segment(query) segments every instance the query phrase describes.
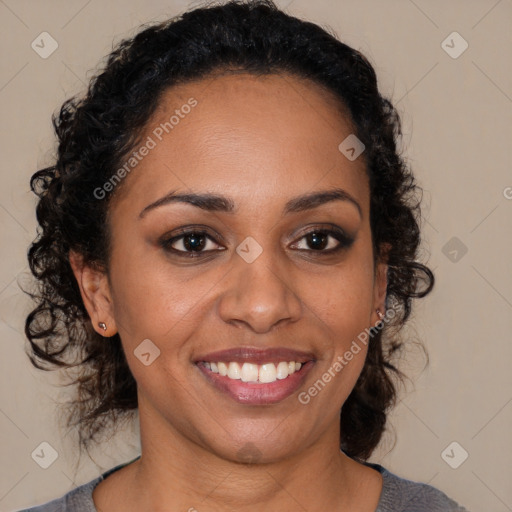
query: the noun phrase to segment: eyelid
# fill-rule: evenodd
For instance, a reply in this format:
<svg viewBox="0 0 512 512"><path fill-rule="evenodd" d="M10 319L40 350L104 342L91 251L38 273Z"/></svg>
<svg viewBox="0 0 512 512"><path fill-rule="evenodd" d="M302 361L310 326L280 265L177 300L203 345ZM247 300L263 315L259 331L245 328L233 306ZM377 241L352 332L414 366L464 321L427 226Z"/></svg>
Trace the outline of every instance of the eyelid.
<svg viewBox="0 0 512 512"><path fill-rule="evenodd" d="M344 249L348 249L355 241L355 237L350 235L344 229L332 224L318 224L320 225L307 226L304 230L294 237L295 241L294 246L307 236L313 233L321 233L335 239L338 243L336 247L326 250L302 249L298 249L299 251L322 255L334 254Z"/></svg>
<svg viewBox="0 0 512 512"><path fill-rule="evenodd" d="M301 238L313 232L327 232L330 234L335 233L344 238L348 240L353 238L353 236L349 235L345 230L338 226L334 224L326 223L319 223L317 224L309 225L300 230L299 232L293 235L293 239Z"/></svg>
<svg viewBox="0 0 512 512"><path fill-rule="evenodd" d="M210 255L215 252L221 252L227 248L193 252L195 251L185 251L171 248L171 245L182 239L188 235L197 234L205 237L216 245L221 245L219 239L225 244L222 236L219 233L211 234L212 229L207 226L201 225L190 225L178 229L171 234L163 235L159 240L159 245L169 252L177 255L189 258L198 258ZM338 226L328 223L326 224L310 225L303 228L299 233L293 236L294 241L293 246L297 244L308 235L315 233L321 233L333 238L338 242L337 246L333 248L325 250L303 249L297 249L298 251L315 254L320 256L334 254L350 247L356 239Z"/></svg>
<svg viewBox="0 0 512 512"><path fill-rule="evenodd" d="M198 224L200 225L190 225L182 227L167 233L160 237L159 241L168 243L170 241L187 235L194 234L202 234L208 237L217 244L217 240L222 242L222 243L226 244L223 236L208 226Z"/></svg>

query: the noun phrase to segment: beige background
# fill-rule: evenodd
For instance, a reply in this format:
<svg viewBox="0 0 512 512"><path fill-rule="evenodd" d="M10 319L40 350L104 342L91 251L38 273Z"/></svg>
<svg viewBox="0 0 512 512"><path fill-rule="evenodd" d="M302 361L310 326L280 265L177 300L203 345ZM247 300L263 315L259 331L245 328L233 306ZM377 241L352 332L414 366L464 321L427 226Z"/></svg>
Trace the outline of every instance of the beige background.
<svg viewBox="0 0 512 512"><path fill-rule="evenodd" d="M417 356L412 355L401 367L415 378L415 388L404 394L391 419L398 439L393 451L389 435L373 459L402 476L431 483L473 511L512 511L512 444L510 440L512 421L512 341L512 211L511 136L512 106L511 39L512 3L508 0L315 0L284 0L277 3L292 13L333 28L342 40L364 52L376 67L382 90L393 98L403 116L405 152L425 192L424 255L437 276L436 290L417 307L411 326L427 345L431 360L429 368L418 376ZM27 186L30 174L51 161L53 142L50 115L68 96L82 91L95 66L119 38L135 33L138 24L177 14L197 2L152 0L74 1L0 0L0 35L3 55L0 66L1 143L0 234L0 334L2 341L0 426L1 432L0 511L10 511L47 501L139 454L137 423L130 426L116 440L93 451L95 463L85 455L78 474L72 470L77 458L74 440L58 428L54 402L63 398L68 391L57 386L58 375L33 369L24 353L23 319L29 305L16 284L26 278L26 248L35 234L34 199ZM60 455L48 469L41 469L30 456L43 440L51 444ZM60 46L48 59L42 59L30 46L42 31L48 31ZM440 455L455 440L470 454L458 469L452 469ZM455 30L470 44L467 50L455 60L440 45ZM445 246L454 237L458 237L458 262ZM463 453L456 447L451 458L456 461ZM461 259L460 244L468 248Z"/></svg>

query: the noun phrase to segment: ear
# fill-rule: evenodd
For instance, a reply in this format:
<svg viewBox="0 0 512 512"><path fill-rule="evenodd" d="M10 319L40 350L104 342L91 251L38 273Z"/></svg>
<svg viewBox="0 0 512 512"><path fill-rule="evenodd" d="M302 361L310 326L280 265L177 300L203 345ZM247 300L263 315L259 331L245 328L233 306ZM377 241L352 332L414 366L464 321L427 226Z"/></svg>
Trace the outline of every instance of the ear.
<svg viewBox="0 0 512 512"><path fill-rule="evenodd" d="M113 313L113 303L107 274L103 271L96 269L85 263L82 255L74 251L69 251L69 258L70 264L79 287L83 302L91 319L93 327L99 334L105 337L109 337L115 335L117 331ZM106 330L100 327L98 323L104 323L106 326Z"/></svg>
<svg viewBox="0 0 512 512"><path fill-rule="evenodd" d="M379 309L381 313L385 314L386 304L387 287L388 255L391 245L386 243L382 245L381 253L376 265L375 273L374 286L372 316L371 316L373 325L374 324L381 320L375 310Z"/></svg>

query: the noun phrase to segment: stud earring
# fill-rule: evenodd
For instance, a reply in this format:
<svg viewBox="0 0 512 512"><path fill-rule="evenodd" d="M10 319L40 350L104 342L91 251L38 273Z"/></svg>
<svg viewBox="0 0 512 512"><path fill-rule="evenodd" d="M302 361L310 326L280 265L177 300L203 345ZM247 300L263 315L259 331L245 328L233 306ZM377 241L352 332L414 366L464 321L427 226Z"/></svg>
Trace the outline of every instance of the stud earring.
<svg viewBox="0 0 512 512"><path fill-rule="evenodd" d="M377 307L376 312L378 316L381 321L383 320L385 315L380 311Z"/></svg>
<svg viewBox="0 0 512 512"><path fill-rule="evenodd" d="M107 330L107 327L105 323L104 322L100 322L99 321L98 326L105 331Z"/></svg>

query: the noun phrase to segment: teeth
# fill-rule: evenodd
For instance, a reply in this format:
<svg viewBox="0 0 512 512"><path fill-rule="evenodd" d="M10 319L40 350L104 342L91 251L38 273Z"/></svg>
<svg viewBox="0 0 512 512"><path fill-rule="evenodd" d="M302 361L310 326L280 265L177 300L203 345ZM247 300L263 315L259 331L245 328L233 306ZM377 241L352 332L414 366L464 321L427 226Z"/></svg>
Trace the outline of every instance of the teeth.
<svg viewBox="0 0 512 512"><path fill-rule="evenodd" d="M298 370L302 367L302 363L291 361L289 362L284 361L277 363L267 363L260 365L245 362L242 366L237 362L205 362L204 365L213 372L234 380L240 380L243 382L252 382L269 383L284 379Z"/></svg>
<svg viewBox="0 0 512 512"><path fill-rule="evenodd" d="M218 362L217 365L219 374L222 376L227 376L228 371L227 369L227 365L223 362ZM207 362L206 364L208 364Z"/></svg>
<svg viewBox="0 0 512 512"><path fill-rule="evenodd" d="M276 375L277 379L285 379L289 374L289 367L292 367L286 362L280 362L277 367L276 371ZM294 369L295 372L295 365L293 365Z"/></svg>
<svg viewBox="0 0 512 512"><path fill-rule="evenodd" d="M244 363L242 367L241 374L241 380L244 382L254 382L258 381L258 371L259 373L258 365L249 363Z"/></svg>
<svg viewBox="0 0 512 512"><path fill-rule="evenodd" d="M275 364L272 363L262 364L259 370L259 381L262 383L270 383L275 381L277 372Z"/></svg>
<svg viewBox="0 0 512 512"><path fill-rule="evenodd" d="M230 362L228 367L228 371L227 376L232 379L241 379L241 372L240 365L236 362Z"/></svg>

